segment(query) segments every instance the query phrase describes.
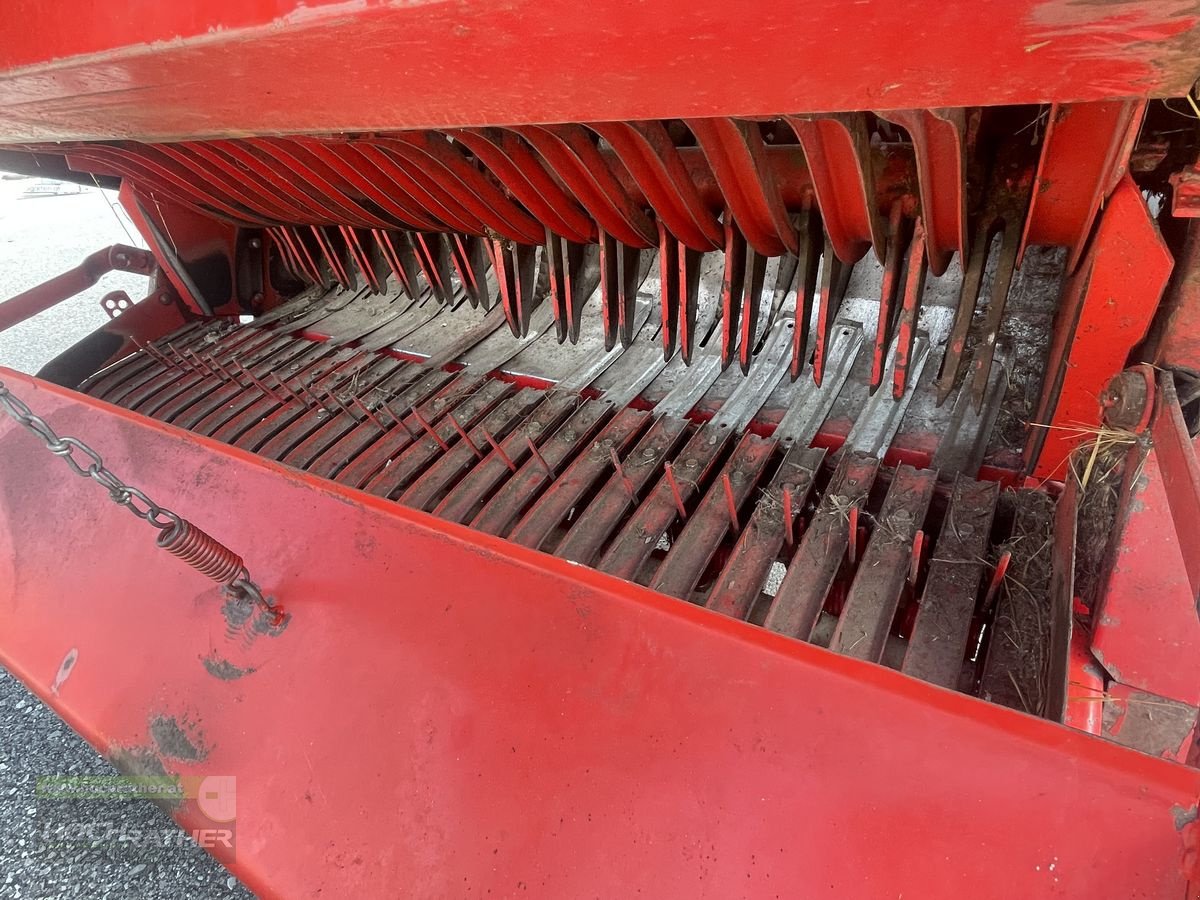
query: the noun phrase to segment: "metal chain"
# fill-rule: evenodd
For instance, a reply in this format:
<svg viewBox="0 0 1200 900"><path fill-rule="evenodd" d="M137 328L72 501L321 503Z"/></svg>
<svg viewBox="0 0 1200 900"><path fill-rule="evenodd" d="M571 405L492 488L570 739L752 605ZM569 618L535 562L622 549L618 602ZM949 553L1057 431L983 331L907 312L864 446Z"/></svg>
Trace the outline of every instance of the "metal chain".
<svg viewBox="0 0 1200 900"><path fill-rule="evenodd" d="M15 421L41 440L49 451L64 460L75 474L92 479L106 489L113 502L129 510L132 514L156 528L165 536L192 527L184 519L174 512L158 505L141 490L126 483L106 467L100 454L79 439L69 436L61 438L46 421L38 416L0 381L0 407ZM262 593L243 565L237 578L226 586L227 591L243 596L260 606L273 609L275 604ZM198 566L184 558L189 565Z"/></svg>
<svg viewBox="0 0 1200 900"><path fill-rule="evenodd" d="M182 521L178 515L157 505L142 491L125 483L104 465L103 459L95 450L74 437L60 437L47 422L33 412L0 381L0 405L9 416L40 439L49 451L63 459L76 475L91 478L107 490L113 502L127 509L136 516L161 530L179 525Z"/></svg>

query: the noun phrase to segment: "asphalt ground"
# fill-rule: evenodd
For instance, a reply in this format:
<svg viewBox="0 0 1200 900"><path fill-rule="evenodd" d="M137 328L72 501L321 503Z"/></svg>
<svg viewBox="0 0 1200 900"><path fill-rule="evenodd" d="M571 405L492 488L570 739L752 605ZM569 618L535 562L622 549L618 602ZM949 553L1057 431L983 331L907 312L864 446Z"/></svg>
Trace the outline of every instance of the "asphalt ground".
<svg viewBox="0 0 1200 900"><path fill-rule="evenodd" d="M116 775L113 768L10 673L0 667L0 898L121 898L155 900L171 898L246 898L254 895L187 837L159 807L146 800L51 799L34 795L38 777ZM19 196L32 182L0 180L0 300L6 299L78 264L88 253L115 243L142 245L112 193L93 188L83 193L26 199ZM107 320L99 299L109 291L123 289L136 301L145 295L146 278L111 272L95 287L0 335L0 365L30 374ZM0 457L0 478L21 478Z"/></svg>

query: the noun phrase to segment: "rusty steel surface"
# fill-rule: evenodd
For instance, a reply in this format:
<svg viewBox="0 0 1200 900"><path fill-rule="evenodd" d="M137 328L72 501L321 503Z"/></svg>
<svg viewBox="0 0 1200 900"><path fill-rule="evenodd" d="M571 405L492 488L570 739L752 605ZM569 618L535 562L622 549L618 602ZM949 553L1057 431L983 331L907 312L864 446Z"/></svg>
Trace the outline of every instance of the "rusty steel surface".
<svg viewBox="0 0 1200 900"><path fill-rule="evenodd" d="M57 427L87 434L113 464L185 513L227 510L222 531L292 618L281 634L228 635L219 594L110 511L108 501L53 477L60 464L20 430L0 424L0 445L29 477L3 481L0 616L4 624L3 661L111 759L186 774L218 772L237 776L237 856L217 854L253 889L270 894L413 891L428 894L522 891L562 896L589 891L773 895L781 890L940 896L1182 896L1184 827L1195 814L1200 773L772 634L607 576L343 487L5 370L3 379ZM915 828L924 851L914 857L894 836ZM182 722L189 754L156 723ZM126 566L106 565L114 539L127 549ZM173 812L185 826L199 814L187 803ZM77 654L69 676L54 683L67 653ZM866 721L888 741L862 740ZM61 505L73 515L46 517Z"/></svg>

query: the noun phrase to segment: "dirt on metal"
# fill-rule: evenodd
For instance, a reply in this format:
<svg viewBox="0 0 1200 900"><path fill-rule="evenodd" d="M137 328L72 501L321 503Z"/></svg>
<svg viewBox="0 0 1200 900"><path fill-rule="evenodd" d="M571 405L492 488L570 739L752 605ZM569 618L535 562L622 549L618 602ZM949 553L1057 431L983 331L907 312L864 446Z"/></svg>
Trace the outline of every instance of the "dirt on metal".
<svg viewBox="0 0 1200 900"><path fill-rule="evenodd" d="M1114 444L1100 449L1092 461L1086 484L1082 481L1093 452L1090 444L1086 444L1072 455L1071 471L1081 484L1075 564L1075 593L1091 613L1097 597L1109 540L1114 528L1119 504L1119 496L1127 458L1127 446Z"/></svg>
<svg viewBox="0 0 1200 900"><path fill-rule="evenodd" d="M1010 536L998 549L1000 554L1011 553L1011 560L1000 589L981 679L980 695L989 700L1035 715L1042 715L1048 698L1047 683L1051 658L1050 640L1052 615L1050 589L1052 570L1053 525L1055 501L1044 492L1022 489L1013 496L1013 526Z"/></svg>
<svg viewBox="0 0 1200 900"><path fill-rule="evenodd" d="M163 756L190 762L203 761L209 753L196 725L186 718L178 719L174 716L160 715L151 718L149 725L150 734Z"/></svg>
<svg viewBox="0 0 1200 900"><path fill-rule="evenodd" d="M209 655L201 657L201 661L208 673L214 677L226 681L233 681L254 673L256 669L252 667L240 667L229 661L220 657L213 651Z"/></svg>

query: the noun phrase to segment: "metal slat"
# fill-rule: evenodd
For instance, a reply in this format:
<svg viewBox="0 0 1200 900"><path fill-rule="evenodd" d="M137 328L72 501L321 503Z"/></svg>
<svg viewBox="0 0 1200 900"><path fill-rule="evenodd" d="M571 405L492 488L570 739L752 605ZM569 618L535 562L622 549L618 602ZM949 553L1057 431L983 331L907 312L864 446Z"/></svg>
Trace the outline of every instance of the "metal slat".
<svg viewBox="0 0 1200 900"><path fill-rule="evenodd" d="M290 400L266 415L260 413L257 405L248 409L223 427L213 436L244 449L257 452L269 441L297 420L309 413L311 408L319 405L304 393L302 386L326 374L335 368L358 357L359 351L343 349L336 352L318 357L293 373L278 378L279 392L288 396ZM261 403L270 405L277 402L267 397Z"/></svg>
<svg viewBox="0 0 1200 900"><path fill-rule="evenodd" d="M370 441L345 455L332 449L315 462L309 470L353 487L361 487L396 459L411 445L427 437L422 423L437 424L445 412L479 393L494 401L510 389L507 385L470 374L460 374L434 394L420 388L421 382L386 406L399 420L398 427L388 432L386 439Z"/></svg>
<svg viewBox="0 0 1200 900"><path fill-rule="evenodd" d="M153 406L148 411L141 406L151 400L160 405L189 389L195 388L205 380L205 373L185 355L199 344L194 341L185 346L169 341L162 356L174 365L168 367L161 363L156 368L146 371L143 377L128 380L119 388L103 397L109 402L154 415L156 410ZM250 354L261 354L265 348L279 349L287 339L268 335L262 336L256 332L248 332L237 335L244 340L235 339L228 342L232 346L226 356L231 359L239 353ZM173 388L170 392L165 391L167 387Z"/></svg>
<svg viewBox="0 0 1200 900"><path fill-rule="evenodd" d="M949 421L941 438L931 466L942 472L944 478L959 474L973 477L978 473L985 456L1009 383L1008 360L1001 350L991 366L988 386L982 411L977 412L974 408L970 392L961 389L957 394Z"/></svg>
<svg viewBox="0 0 1200 900"><path fill-rule="evenodd" d="M507 536L513 542L536 549L542 548L549 537L600 479L612 469L611 457L615 453L619 459L652 419L651 413L626 407L620 409L583 454L577 457L523 516Z"/></svg>
<svg viewBox="0 0 1200 900"><path fill-rule="evenodd" d="M442 370L425 371L418 380L401 388L389 385L386 393L372 409L375 418L365 418L356 425L336 435L318 433L293 450L283 462L328 477L347 464L367 447L384 438L396 429L407 437L407 432L397 421L397 416L389 412L391 398L398 390L402 397L412 397L403 403L404 410L414 402L422 402L449 383L455 376ZM420 371L419 365L411 367Z"/></svg>
<svg viewBox="0 0 1200 900"><path fill-rule="evenodd" d="M406 363L373 386L354 393L336 392L335 402L343 414L330 420L290 450L280 461L298 468L307 468L311 461L352 433L362 430L373 430L377 438L396 426L395 420L384 411L385 402L400 391L413 386L420 379L421 371L414 364ZM451 376L445 373L447 379Z"/></svg>
<svg viewBox="0 0 1200 900"><path fill-rule="evenodd" d="M254 361L251 357L242 361L249 363L246 370L254 374L257 384L247 376L251 388L223 388L213 391L199 392L186 398L180 397L172 406L161 409L156 416L184 428L224 440L226 434L236 434L253 422L255 416L261 417L288 400L288 394L280 389L274 373L285 371L293 365L304 368L331 355L333 349L321 345L314 347L308 341L298 341L286 347L284 353L270 356ZM223 430L235 421L238 425L228 432Z"/></svg>
<svg viewBox="0 0 1200 900"><path fill-rule="evenodd" d="M764 626L770 630L805 640L809 638L849 545L849 530L854 527L855 512L864 505L879 465L878 458L846 451L786 573L764 621Z"/></svg>
<svg viewBox="0 0 1200 900"><path fill-rule="evenodd" d="M517 475L522 464L533 457L530 445L536 446L546 439L563 419L572 412L581 401L577 396L552 392L545 396L530 416L507 436L500 440L501 453L485 445L479 449L487 455L458 481L432 511L441 518L457 522L468 522L479 512L487 498L512 475ZM429 508L428 503L421 508Z"/></svg>
<svg viewBox="0 0 1200 900"><path fill-rule="evenodd" d="M688 432L689 424L685 419L660 418L621 462L619 470L614 472L597 495L577 517L564 539L554 551L555 555L586 565L590 564L600 553L606 541L628 511L639 506L638 494L662 471L663 462ZM609 461L606 468L616 468Z"/></svg>
<svg viewBox="0 0 1200 900"><path fill-rule="evenodd" d="M142 408L137 411L191 430L212 435L213 423L205 420L210 416L221 423L263 396L261 392L232 385L219 386L215 389L206 385L196 385L186 392L177 394L167 404L161 404L152 410ZM273 345L276 349L236 358L261 380L269 374L290 365L305 366L332 353L332 349L322 345L314 347L311 342L293 338L283 338L281 344Z"/></svg>
<svg viewBox="0 0 1200 900"><path fill-rule="evenodd" d="M730 431L718 429L709 423L697 430L667 469L659 467L660 475L654 487L632 515L625 522L597 564L598 569L628 580L634 580L642 566L654 551L660 539L676 519L683 516L683 511L708 477L729 442Z"/></svg>
<svg viewBox="0 0 1200 900"><path fill-rule="evenodd" d="M556 473L588 443L601 424L613 411L613 405L601 400L584 403L540 448L541 460L529 458L519 470L501 486L470 523L472 528L492 534L503 535L517 519L539 496L543 490L558 483Z"/></svg>
<svg viewBox="0 0 1200 900"><path fill-rule="evenodd" d="M370 333L363 338L360 345L365 350L378 352L391 348L442 314L446 307L438 304L431 294L426 293L421 301L417 302L397 318Z"/></svg>
<svg viewBox="0 0 1200 900"><path fill-rule="evenodd" d="M864 342L862 326L839 321L830 355L830 361L821 385L816 387L805 379L793 382L791 403L773 434L784 446L807 446L817 434L837 399L848 378Z"/></svg>
<svg viewBox="0 0 1200 900"><path fill-rule="evenodd" d="M745 501L753 495L759 479L776 447L776 442L750 433L745 435L695 511L689 518L683 530L655 574L650 586L656 590L685 600L690 596L721 543L731 531L740 532L740 511Z"/></svg>
<svg viewBox="0 0 1200 900"><path fill-rule="evenodd" d="M201 338L211 331L223 327L226 323L220 321L202 320L185 324L170 334L141 346L152 348L150 352L143 350L129 354L87 378L77 387L78 391L107 401L111 393L139 376L156 371L159 361L155 354L163 351L166 343L170 342L178 346L181 341L188 342Z"/></svg>
<svg viewBox="0 0 1200 900"><path fill-rule="evenodd" d="M457 432L445 419L445 414L452 411L447 407L442 412L440 421L433 421L422 411L418 411L426 424L417 423L423 431L428 424L429 429L397 455L388 457L380 461L374 474L368 474L366 482L356 485L379 496L389 497L401 491L431 465L443 453L443 447L458 439ZM471 428L496 404L512 393L512 385L495 380L485 379L481 387L466 397L452 410L462 428ZM347 468L335 480L351 485L351 471Z"/></svg>
<svg viewBox="0 0 1200 900"><path fill-rule="evenodd" d="M911 570L913 545L917 532L921 530L937 479L935 470L918 470L903 464L895 470L886 498L831 640L830 648L845 655L874 662L880 662L905 583Z"/></svg>
<svg viewBox="0 0 1200 900"><path fill-rule="evenodd" d="M325 335L329 341L335 344L346 344L366 338L406 314L418 302L405 293L397 292L391 295L367 294L356 298L352 303L326 318L319 329L309 329Z"/></svg>
<svg viewBox="0 0 1200 900"><path fill-rule="evenodd" d="M924 590L901 669L904 673L950 689L958 687L963 662L966 655L971 622L979 595L980 581L986 568L985 557L999 490L998 483L973 481L960 476L955 480L945 518L933 552Z"/></svg>
<svg viewBox="0 0 1200 900"><path fill-rule="evenodd" d="M502 403L473 428L459 422L467 437L462 439L454 425L458 417L450 425L453 435L442 438L452 445L434 458L410 486L396 498L403 504L415 508L429 510L479 462L481 457L489 459L489 450L499 456L488 437L497 442L502 441L519 426L543 399L542 392L532 389L523 389ZM561 416L574 401L574 397L559 397L552 406ZM501 451L507 452L500 443Z"/></svg>
<svg viewBox="0 0 1200 900"><path fill-rule="evenodd" d="M929 342L924 333L916 336L911 356L907 362L907 379L902 398L894 399L889 392L878 391L869 398L846 439L845 446L852 451L872 454L882 458L886 453L899 428L916 389L930 352ZM898 344L894 343L888 369L889 377L894 373L899 355Z"/></svg>
<svg viewBox="0 0 1200 900"><path fill-rule="evenodd" d="M766 579L768 572L791 534L796 534L795 516L806 503L826 452L819 448L792 447L786 454L764 495L757 505L714 585L705 604L707 608L743 620L749 615Z"/></svg>
<svg viewBox="0 0 1200 900"><path fill-rule="evenodd" d="M279 431L257 451L268 458L281 460L307 438L340 421L350 428L357 421L351 413L343 410L335 397L321 391L319 377L305 381L306 387L301 392L304 399L313 403L296 421ZM362 387L353 393L359 398L405 368L405 362L388 357L368 357L368 364L352 373L351 378L362 379Z"/></svg>

